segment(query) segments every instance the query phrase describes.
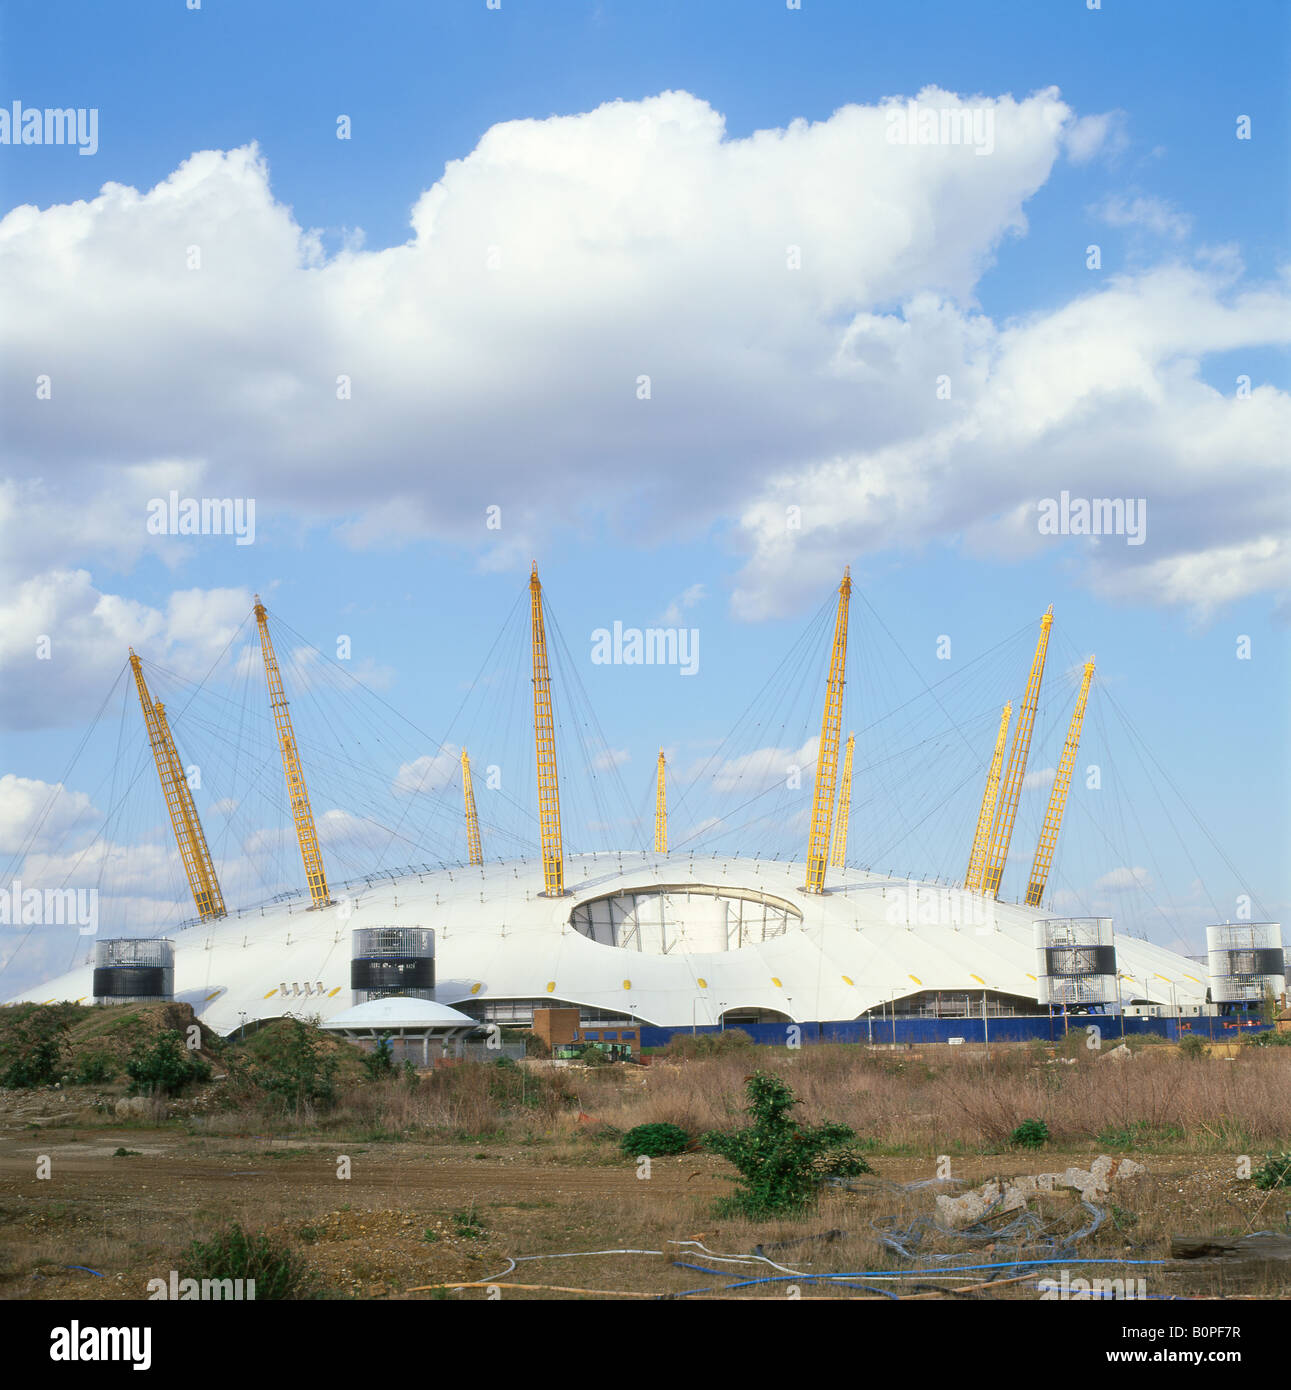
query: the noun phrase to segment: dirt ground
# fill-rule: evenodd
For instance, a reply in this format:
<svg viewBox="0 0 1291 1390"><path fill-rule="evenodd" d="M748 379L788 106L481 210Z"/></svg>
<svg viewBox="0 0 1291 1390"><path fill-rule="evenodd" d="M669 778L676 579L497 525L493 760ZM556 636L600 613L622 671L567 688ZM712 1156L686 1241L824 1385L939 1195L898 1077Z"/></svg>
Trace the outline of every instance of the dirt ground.
<svg viewBox="0 0 1291 1390"><path fill-rule="evenodd" d="M803 1297L885 1297L884 1288L935 1299L938 1285L875 1281L863 1290L807 1283L811 1273L909 1270L910 1264L879 1243L876 1225L902 1225L933 1212L933 1194L897 1187L935 1176L931 1158L871 1156L876 1178L857 1180L858 1192L827 1192L818 1212L800 1221L756 1225L713 1217L713 1199L729 1190L727 1164L706 1153L654 1160L647 1179L610 1145L473 1144L349 1143L332 1139L192 1135L180 1127L92 1123L83 1097L43 1094L0 1108L0 1298L136 1299L146 1297L148 1279L168 1279L187 1243L231 1220L287 1238L315 1270L325 1296L354 1298L679 1296L765 1275L781 1281L741 1292L781 1298L792 1283ZM1262 1193L1236 1177L1236 1155L1159 1156L1138 1152L1150 1173L1113 1194L1109 1220L1078 1251L1083 1260L1160 1261L1168 1252L1169 1233L1287 1229L1291 1193ZM1291 1262L1238 1267L1220 1261L1083 1267L1069 1260L1070 1273L1145 1277L1157 1295L1291 1297ZM1098 1149L1085 1153L1006 1154L955 1159L953 1176L967 1181L1088 1164ZM942 1253L950 1268L1009 1261L1017 1252L1006 1241L956 1245L923 1246L922 1268ZM938 1281L964 1297L1037 1298L1036 1274L983 1290L980 1272ZM1052 1230L1075 1231L1087 1220L1073 1196L1040 1198ZM801 1276L796 1282L767 1264L718 1262L713 1255L751 1256L760 1243L767 1256ZM491 1280L495 1290L439 1288ZM826 1231L840 1232L830 1240L806 1240ZM337 1176L344 1155L351 1176ZM36 1176L43 1157L49 1177Z"/></svg>

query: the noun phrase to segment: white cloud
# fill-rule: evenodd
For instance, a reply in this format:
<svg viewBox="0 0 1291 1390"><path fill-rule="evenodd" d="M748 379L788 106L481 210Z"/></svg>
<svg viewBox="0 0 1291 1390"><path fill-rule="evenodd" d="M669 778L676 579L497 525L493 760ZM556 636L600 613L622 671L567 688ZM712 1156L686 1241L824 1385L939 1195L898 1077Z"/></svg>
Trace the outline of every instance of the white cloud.
<svg viewBox="0 0 1291 1390"><path fill-rule="evenodd" d="M1091 209L1092 213L1111 226L1141 228L1158 235L1178 239L1187 235L1192 225L1191 217L1181 213L1165 200L1149 196L1128 197L1124 195L1110 195L1102 203Z"/></svg>
<svg viewBox="0 0 1291 1390"><path fill-rule="evenodd" d="M124 667L130 646L147 662L156 660L189 680L202 679L249 611L252 597L245 590L184 590L171 593L163 610L98 590L86 570L52 569L0 593L0 720L10 728L25 729L84 719L99 707L105 692ZM48 657L42 657L41 638L48 638Z"/></svg>
<svg viewBox="0 0 1291 1390"><path fill-rule="evenodd" d="M1125 115L1121 110L1080 117L1067 126L1064 142L1067 154L1072 163L1079 164L1087 163L1100 153L1112 161L1128 147Z"/></svg>
<svg viewBox="0 0 1291 1390"><path fill-rule="evenodd" d="M1151 887L1152 881L1150 873L1144 868L1139 866L1132 867L1122 866L1110 871L1095 882L1095 889L1113 892L1124 892L1139 888L1147 889Z"/></svg>
<svg viewBox="0 0 1291 1390"><path fill-rule="evenodd" d="M1057 771L1055 767L1050 767L1026 773L1023 779L1022 786L1024 790L1049 787L1052 783Z"/></svg>
<svg viewBox="0 0 1291 1390"><path fill-rule="evenodd" d="M787 782L796 773L801 786L809 792L814 782L819 737L813 735L799 749L766 747L724 761L710 774L712 790L722 793L740 790L749 795L768 788L777 781Z"/></svg>
<svg viewBox="0 0 1291 1390"><path fill-rule="evenodd" d="M594 765L597 770L606 771L626 763L631 758L627 749L619 749L607 748L595 756Z"/></svg>
<svg viewBox="0 0 1291 1390"><path fill-rule="evenodd" d="M392 784L392 790L398 797L437 792L456 783L460 774L460 753L447 746L434 755L421 755L410 762L400 765Z"/></svg>
<svg viewBox="0 0 1291 1390"><path fill-rule="evenodd" d="M96 828L101 817L87 794L64 787L62 783L52 784L4 773L0 778L0 854L15 854L23 849L44 850L59 846L72 831L87 832Z"/></svg>
<svg viewBox="0 0 1291 1390"><path fill-rule="evenodd" d="M670 602L660 622L665 625L677 626L681 623L685 612L694 607L707 596L705 585L700 582L691 585Z"/></svg>
<svg viewBox="0 0 1291 1390"><path fill-rule="evenodd" d="M744 563L733 604L747 618L786 612L864 553L948 540L1011 558L1036 551L1035 503L1065 487L1078 494L1149 497L1149 544L1133 549L1069 538L1091 585L1151 602L1199 603L1216 590L1235 598L1279 582L1285 565L1250 546L1284 546L1282 442L1291 430L1287 395L1261 385L1244 401L1203 383L1206 355L1287 342L1291 305L1285 284L1247 287L1231 254L1120 277L1053 311L998 325L975 307L976 288L1060 160L1113 156L1126 138L1119 113L1079 117L1050 89L990 100L995 148L889 144L883 103L729 140L721 113L685 91L493 127L414 201L406 244L367 251L358 235L331 259L277 198L258 148L198 152L150 191L110 183L87 202L15 209L0 221L0 388L10 476L0 494L0 717L12 728L83 719L132 643L169 642L157 659L197 665L247 605L242 593L190 590L197 626L106 591L93 565L123 569L145 555L175 567L232 537L148 536L146 502L165 493L255 499L257 537L283 537L325 523L356 547L427 537L472 545L482 567L516 566L570 516L626 513L639 541L693 537L734 515ZM507 526L482 547L481 497L503 505ZM54 662L32 660L38 633L54 637ZM919 102L955 106L960 98L929 87ZM37 401L31 382L50 372L52 398ZM785 527L789 506L801 508L802 530ZM1123 213L1151 222L1149 199Z"/></svg>

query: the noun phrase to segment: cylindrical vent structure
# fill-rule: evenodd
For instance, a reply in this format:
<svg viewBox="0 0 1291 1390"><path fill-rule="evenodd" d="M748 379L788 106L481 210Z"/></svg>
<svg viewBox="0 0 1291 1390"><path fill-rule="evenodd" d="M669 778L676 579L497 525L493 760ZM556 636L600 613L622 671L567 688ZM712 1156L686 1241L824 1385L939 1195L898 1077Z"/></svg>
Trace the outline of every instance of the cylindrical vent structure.
<svg viewBox="0 0 1291 1390"><path fill-rule="evenodd" d="M1037 956L1038 1001L1045 1005L1088 1006L1109 1004L1117 1001L1117 969L1112 920L1108 918L1041 919L1034 924L1034 939Z"/></svg>
<svg viewBox="0 0 1291 1390"><path fill-rule="evenodd" d="M394 995L432 1000L435 980L434 951L434 932L431 928L386 926L355 929L352 936L351 984L355 1004Z"/></svg>
<svg viewBox="0 0 1291 1390"><path fill-rule="evenodd" d="M167 939L121 938L98 940L95 945L92 991L96 1002L100 1004L170 1001L174 993L174 941Z"/></svg>
<svg viewBox="0 0 1291 1390"><path fill-rule="evenodd" d="M1286 968L1280 923L1244 923L1207 926L1208 970L1211 998L1214 1003L1262 1003L1271 995L1275 999L1286 990Z"/></svg>

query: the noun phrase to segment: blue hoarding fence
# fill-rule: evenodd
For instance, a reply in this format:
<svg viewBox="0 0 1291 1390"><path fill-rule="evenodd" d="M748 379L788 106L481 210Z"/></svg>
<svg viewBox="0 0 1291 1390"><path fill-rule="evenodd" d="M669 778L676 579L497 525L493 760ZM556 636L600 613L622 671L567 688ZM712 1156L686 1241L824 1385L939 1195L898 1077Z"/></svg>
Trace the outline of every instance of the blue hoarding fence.
<svg viewBox="0 0 1291 1390"><path fill-rule="evenodd" d="M952 1018L881 1017L825 1022L730 1024L730 1030L748 1034L756 1044L784 1046L791 1037L790 1028L798 1029L795 1041L805 1045L820 1043L855 1043L880 1045L945 1044L958 1037L967 1043L1062 1040L1065 1032L1098 1026L1105 1042L1118 1040L1121 1036L1154 1035L1176 1042L1180 1037L1197 1036L1208 1042L1232 1042L1270 1026L1256 1021L1219 1016L1143 1017L1114 1014L1049 1015ZM664 1047L674 1036L708 1035L726 1031L717 1025L658 1027L642 1025L640 1041L642 1048Z"/></svg>

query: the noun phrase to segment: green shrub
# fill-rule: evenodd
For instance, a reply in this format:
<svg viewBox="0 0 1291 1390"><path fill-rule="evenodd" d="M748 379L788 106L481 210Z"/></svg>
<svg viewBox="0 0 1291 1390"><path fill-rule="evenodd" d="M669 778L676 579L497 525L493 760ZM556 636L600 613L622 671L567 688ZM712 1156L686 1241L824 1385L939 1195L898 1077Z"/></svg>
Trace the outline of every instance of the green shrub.
<svg viewBox="0 0 1291 1390"><path fill-rule="evenodd" d="M1284 1046L1291 1046L1291 1032L1278 1032L1271 1030L1248 1034L1243 1040L1244 1045L1259 1047Z"/></svg>
<svg viewBox="0 0 1291 1390"><path fill-rule="evenodd" d="M335 1100L335 1075L338 1063L335 1053L329 1051L324 1037L297 1019L285 1019L273 1052L264 1058L254 1069L253 1080L262 1089L298 1111L304 1104L329 1105Z"/></svg>
<svg viewBox="0 0 1291 1390"><path fill-rule="evenodd" d="M1266 1162L1253 1172L1252 1177L1256 1187L1262 1190L1267 1190L1283 1187L1291 1187L1291 1152L1284 1151L1276 1155L1270 1153L1266 1157Z"/></svg>
<svg viewBox="0 0 1291 1390"><path fill-rule="evenodd" d="M13 1089L23 1089L49 1085L59 1080L69 1024L60 1010L36 1007L28 1011L6 1029L0 1054L0 1086Z"/></svg>
<svg viewBox="0 0 1291 1390"><path fill-rule="evenodd" d="M610 1064L611 1058L599 1044L591 1043L581 1050L578 1059L583 1065L596 1066Z"/></svg>
<svg viewBox="0 0 1291 1390"><path fill-rule="evenodd" d="M1050 1132L1046 1123L1041 1119L1033 1118L1024 1121L1015 1128L1009 1137L1010 1145L1023 1148L1036 1149L1043 1147L1050 1140Z"/></svg>
<svg viewBox="0 0 1291 1390"><path fill-rule="evenodd" d="M664 1055L685 1060L745 1053L754 1046L752 1037L740 1029L725 1029L715 1033L701 1034L674 1034L663 1050Z"/></svg>
<svg viewBox="0 0 1291 1390"><path fill-rule="evenodd" d="M180 1034L172 1029L159 1033L149 1049L132 1052L125 1064L131 1094L149 1093L163 1095L175 1094L191 1082L203 1082L210 1079L212 1068L199 1056L185 1047Z"/></svg>
<svg viewBox="0 0 1291 1390"><path fill-rule="evenodd" d="M316 1291L315 1280L307 1266L293 1250L271 1239L266 1233L248 1234L238 1223L232 1223L206 1241L194 1240L181 1257L179 1274L186 1278L218 1280L230 1279L255 1280L255 1301L297 1299L311 1297Z"/></svg>
<svg viewBox="0 0 1291 1390"><path fill-rule="evenodd" d="M113 1081L117 1073L115 1060L108 1054L101 1052L83 1054L78 1062L73 1078L77 1084L92 1085Z"/></svg>
<svg viewBox="0 0 1291 1390"><path fill-rule="evenodd" d="M857 1137L849 1127L840 1124L806 1125L797 1122L788 1115L797 1103L791 1088L779 1077L759 1070L745 1081L751 1125L735 1132L711 1132L704 1137L705 1146L733 1164L740 1172L735 1195L718 1203L718 1213L759 1219L804 1211L813 1202L819 1182L826 1177L868 1173L873 1171L851 1142Z"/></svg>
<svg viewBox="0 0 1291 1390"><path fill-rule="evenodd" d="M1181 1038L1178 1045L1180 1055L1186 1058L1193 1059L1203 1058L1209 1056L1209 1048L1204 1039L1197 1035L1190 1034Z"/></svg>
<svg viewBox="0 0 1291 1390"><path fill-rule="evenodd" d="M620 1146L629 1157L655 1157L682 1154L690 1143L690 1137L686 1130L674 1124L663 1122L638 1125L621 1137Z"/></svg>
<svg viewBox="0 0 1291 1390"><path fill-rule="evenodd" d="M386 1079L394 1072L392 1043L388 1037L378 1038L376 1048L363 1054L362 1062L369 1079L374 1080Z"/></svg>

